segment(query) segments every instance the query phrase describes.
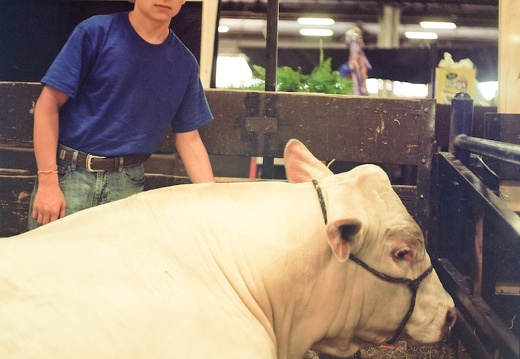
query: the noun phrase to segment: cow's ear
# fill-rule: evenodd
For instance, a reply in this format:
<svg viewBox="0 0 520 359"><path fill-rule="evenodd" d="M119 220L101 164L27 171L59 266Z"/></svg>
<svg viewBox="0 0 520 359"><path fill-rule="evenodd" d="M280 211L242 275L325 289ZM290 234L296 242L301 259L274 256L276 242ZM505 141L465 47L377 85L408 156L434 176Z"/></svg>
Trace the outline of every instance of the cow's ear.
<svg viewBox="0 0 520 359"><path fill-rule="evenodd" d="M289 183L311 182L313 178L318 180L326 176L334 174L306 148L304 144L297 140L291 139L287 144L285 148L284 155L286 174Z"/></svg>
<svg viewBox="0 0 520 359"><path fill-rule="evenodd" d="M339 261L343 262L347 260L350 254L352 247L357 247L360 243L360 234L362 226L361 221L352 217L351 219L344 219L331 222L327 226L327 230L328 242L333 252Z"/></svg>

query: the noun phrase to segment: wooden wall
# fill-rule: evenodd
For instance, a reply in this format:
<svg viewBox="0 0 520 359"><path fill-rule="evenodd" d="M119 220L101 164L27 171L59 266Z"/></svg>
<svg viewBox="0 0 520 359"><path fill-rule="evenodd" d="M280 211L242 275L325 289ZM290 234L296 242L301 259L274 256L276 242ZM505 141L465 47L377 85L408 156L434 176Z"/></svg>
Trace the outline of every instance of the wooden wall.
<svg viewBox="0 0 520 359"><path fill-rule="evenodd" d="M293 137L301 140L317 157L326 161L332 160L348 165L363 163L378 163L384 168L399 168L410 169L411 175L405 180L395 184L394 188L410 212L414 216L428 236L430 228L430 174L435 142L434 135L435 100L400 100L336 95L254 92L207 89L206 94L215 118L213 122L200 131L208 151L212 156L217 176L226 175L219 172L221 167L233 166L242 159L257 156L273 158L282 157L286 142ZM35 165L32 149L32 127L34 103L41 90L41 85L36 83L5 83L0 83L0 237L13 235L24 231L27 215L27 210L35 174ZM166 170L174 160L173 134L167 133L160 150L147 162L147 168L153 168L147 175L147 189L173 184L190 182L182 174L182 170ZM234 180L221 177L221 181Z"/></svg>

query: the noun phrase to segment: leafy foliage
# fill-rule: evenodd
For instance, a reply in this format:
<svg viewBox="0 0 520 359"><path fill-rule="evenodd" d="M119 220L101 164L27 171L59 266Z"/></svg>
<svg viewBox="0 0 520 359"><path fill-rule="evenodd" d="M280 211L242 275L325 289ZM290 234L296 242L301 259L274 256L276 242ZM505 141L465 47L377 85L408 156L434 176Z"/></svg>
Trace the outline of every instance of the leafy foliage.
<svg viewBox="0 0 520 359"><path fill-rule="evenodd" d="M303 74L300 68L296 71L287 66L277 68L277 73L276 90L286 92L307 92L333 94L339 94L352 95L354 86L353 83L349 78L342 77L338 71L332 70L331 63L331 58L324 59L323 50L320 45L320 56L319 63L313 70L310 75ZM265 90L265 76L266 72L265 68L257 65L253 65L253 71L255 74L254 85L243 87L240 89L255 90Z"/></svg>

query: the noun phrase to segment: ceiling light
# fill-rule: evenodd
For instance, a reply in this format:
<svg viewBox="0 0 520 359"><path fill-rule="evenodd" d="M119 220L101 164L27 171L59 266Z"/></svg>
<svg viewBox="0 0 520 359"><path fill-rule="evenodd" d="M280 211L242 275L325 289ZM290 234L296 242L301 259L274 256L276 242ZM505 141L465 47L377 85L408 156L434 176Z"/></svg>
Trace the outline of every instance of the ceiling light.
<svg viewBox="0 0 520 359"><path fill-rule="evenodd" d="M228 26L223 25L219 25L218 28L218 32L221 33L225 33L229 31L230 30Z"/></svg>
<svg viewBox="0 0 520 359"><path fill-rule="evenodd" d="M299 31L301 35L306 36L331 36L333 35L333 31L329 29L300 29Z"/></svg>
<svg viewBox="0 0 520 359"><path fill-rule="evenodd" d="M426 39L433 40L438 38L438 36L436 33L432 32L405 32L405 36L410 39Z"/></svg>
<svg viewBox="0 0 520 359"><path fill-rule="evenodd" d="M332 25L336 22L331 18L312 18L302 17L297 19L297 23L304 25Z"/></svg>
<svg viewBox="0 0 520 359"><path fill-rule="evenodd" d="M423 21L419 23L421 27L429 29L448 29L448 30L452 29L456 29L456 24L452 22L439 22L427 21Z"/></svg>

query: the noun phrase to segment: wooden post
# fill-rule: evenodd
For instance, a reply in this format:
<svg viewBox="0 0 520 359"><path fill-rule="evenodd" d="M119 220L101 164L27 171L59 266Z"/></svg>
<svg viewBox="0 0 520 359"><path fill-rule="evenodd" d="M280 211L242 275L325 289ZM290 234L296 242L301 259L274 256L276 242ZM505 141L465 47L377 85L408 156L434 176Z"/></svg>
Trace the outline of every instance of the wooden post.
<svg viewBox="0 0 520 359"><path fill-rule="evenodd" d="M209 88L211 81L211 75L213 64L215 38L216 34L218 6L219 2L218 0L187 0L190 1L202 1L202 13L201 36L200 63L200 78L204 88Z"/></svg>
<svg viewBox="0 0 520 359"><path fill-rule="evenodd" d="M520 57L520 30L517 23L520 19L520 5L518 0L499 0L499 35L498 70L499 74L498 79L498 95L499 99L498 108L498 113L520 113L520 101L517 100L520 93L520 63L518 60Z"/></svg>
<svg viewBox="0 0 520 359"><path fill-rule="evenodd" d="M477 209L473 219L474 221L474 252L473 265L472 288L472 294L474 298L482 297L483 266L483 251L484 229L484 219L485 217L483 209Z"/></svg>

